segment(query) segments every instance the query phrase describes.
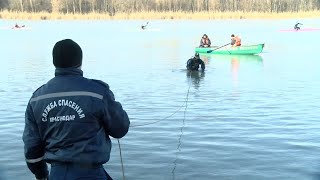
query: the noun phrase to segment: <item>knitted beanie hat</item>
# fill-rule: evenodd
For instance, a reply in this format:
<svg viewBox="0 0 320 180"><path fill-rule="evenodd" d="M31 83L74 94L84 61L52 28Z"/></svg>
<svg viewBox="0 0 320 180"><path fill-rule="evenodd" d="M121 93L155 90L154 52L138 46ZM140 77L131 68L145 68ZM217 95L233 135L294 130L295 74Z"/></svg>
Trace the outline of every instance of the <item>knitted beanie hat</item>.
<svg viewBox="0 0 320 180"><path fill-rule="evenodd" d="M82 64L82 52L81 48L77 43L70 39L63 39L65 40L58 41L55 45L52 52L53 58L53 63L55 67L63 68L76 67L80 67Z"/></svg>

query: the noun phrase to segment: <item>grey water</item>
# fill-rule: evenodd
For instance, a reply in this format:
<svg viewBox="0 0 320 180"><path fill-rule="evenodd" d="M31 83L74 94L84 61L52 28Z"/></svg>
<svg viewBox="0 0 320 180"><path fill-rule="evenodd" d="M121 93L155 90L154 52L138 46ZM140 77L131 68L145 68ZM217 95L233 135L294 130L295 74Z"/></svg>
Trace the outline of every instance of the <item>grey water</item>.
<svg viewBox="0 0 320 180"><path fill-rule="evenodd" d="M83 68L85 77L104 80L108 84L129 115L132 125L128 133L120 142L125 178L137 180L183 180L187 179L212 180L294 180L320 179L320 75L319 71L320 63L318 55L320 31L282 32L281 29L292 29L297 20L244 20L150 20L146 31L138 28L146 22L139 20L85 21L23 21L1 20L0 28L0 180L13 179L18 180L35 179L24 162L22 135L24 124L24 112L28 101L34 91L54 76L51 53L53 45L61 39L71 38L80 44L84 53ZM265 48L261 54L253 56L227 56L200 55L207 65L204 73L189 73L185 70L186 62L194 54L194 50L204 32L208 35L214 45L220 46L229 43L231 33L241 35L243 45L265 43ZM112 139L113 146L110 161L104 166L113 179L122 179L121 161L117 139ZM319 28L320 19L301 19L302 27ZM16 22L28 28L18 30L10 29Z"/></svg>

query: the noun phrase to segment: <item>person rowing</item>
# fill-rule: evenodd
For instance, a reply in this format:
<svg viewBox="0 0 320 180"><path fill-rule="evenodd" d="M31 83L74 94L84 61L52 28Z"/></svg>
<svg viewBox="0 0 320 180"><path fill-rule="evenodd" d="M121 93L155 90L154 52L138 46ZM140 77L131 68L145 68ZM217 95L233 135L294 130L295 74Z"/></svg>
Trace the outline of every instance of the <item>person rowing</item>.
<svg viewBox="0 0 320 180"><path fill-rule="evenodd" d="M231 44L230 42L231 46L235 47L236 46L241 46L241 38L237 35L232 34L231 37Z"/></svg>
<svg viewBox="0 0 320 180"><path fill-rule="evenodd" d="M143 25L142 24L141 29L144 29L142 30L146 29L146 26L147 26L149 22L147 22L146 25Z"/></svg>
<svg viewBox="0 0 320 180"><path fill-rule="evenodd" d="M300 23L296 23L294 27L294 28L296 31L300 30L299 24L300 25L304 25Z"/></svg>

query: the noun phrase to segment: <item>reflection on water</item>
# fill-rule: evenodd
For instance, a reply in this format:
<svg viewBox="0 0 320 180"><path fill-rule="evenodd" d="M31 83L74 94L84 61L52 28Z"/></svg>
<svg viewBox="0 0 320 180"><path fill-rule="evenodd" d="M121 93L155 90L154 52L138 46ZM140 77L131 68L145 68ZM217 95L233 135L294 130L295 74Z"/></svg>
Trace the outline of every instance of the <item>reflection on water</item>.
<svg viewBox="0 0 320 180"><path fill-rule="evenodd" d="M210 54L201 54L201 59L208 61L211 60L218 60L231 61L235 59L239 61L243 61L258 62L262 62L263 60L263 58L259 55L228 55Z"/></svg>
<svg viewBox="0 0 320 180"><path fill-rule="evenodd" d="M205 77L205 71L187 71L186 76L187 74L188 79L189 77L191 81L193 86L194 86L195 89L199 89L200 85L200 81Z"/></svg>
<svg viewBox="0 0 320 180"><path fill-rule="evenodd" d="M259 55L226 55L206 54L202 54L201 57L208 65L210 61L210 66L215 67L213 68L218 68L222 67L225 71L226 68L230 69L230 75L232 82L232 88L233 90L232 95L234 96L238 96L238 93L239 83L243 83L244 79L250 78L254 76L254 74L260 73L261 67L263 67L263 58ZM224 73L226 72L221 72Z"/></svg>
<svg viewBox="0 0 320 180"><path fill-rule="evenodd" d="M206 56L200 55L200 58L203 60L206 65L208 65L210 61L210 56Z"/></svg>
<svg viewBox="0 0 320 180"><path fill-rule="evenodd" d="M236 56L232 56L228 58L231 58L231 70L234 84L237 85L238 85L239 80L238 78L239 70L241 62L244 63L262 63L263 60L261 56L257 55L240 55ZM249 61L251 62L246 62Z"/></svg>
<svg viewBox="0 0 320 180"><path fill-rule="evenodd" d="M67 36L83 43L85 77L105 80L113 90L117 99L122 102L132 121L129 133L121 140L123 160L126 179L153 180L172 179L181 180L185 179L214 180L234 179L245 180L296 180L319 179L320 145L319 121L320 98L319 94L320 80L319 72L320 62L312 51L318 41L311 41L315 34L297 34L293 37L306 45L302 47L290 42L292 35L277 34L262 23L259 27L256 20L248 24L246 29L242 20L230 22L226 21L158 21L162 31L142 33L124 32L125 27L129 27L135 21L78 22L62 21L58 23L50 21L32 21L33 31L2 31L4 37L0 46L2 51L0 64L2 68L0 75L0 136L0 180L12 179L17 180L35 179L24 162L22 137L25 106L34 90L53 76L53 71L51 50L56 40ZM251 36L258 31L266 37L268 46L285 48L269 49L268 53L258 55L200 55L206 65L205 72L186 72L185 67L187 59L194 54L193 44L198 44L198 34L202 34L204 26L215 30L215 37L224 37L226 33L225 25L235 25L231 29L240 27L252 41L260 41L259 36ZM122 179L118 142L114 138L110 161L104 166L114 179ZM126 39L126 43L119 41L119 37ZM15 45L11 47L12 42L23 42ZM277 25L281 26L284 20Z"/></svg>
<svg viewBox="0 0 320 180"><path fill-rule="evenodd" d="M234 81L238 81L238 77L239 71L241 66L257 66L262 66L263 64L263 59L261 56L257 55L219 55L211 54L213 55L207 54L202 54L201 59L203 59L207 65L210 62L214 61L216 64L221 63L230 63L231 67L232 76L234 80Z"/></svg>

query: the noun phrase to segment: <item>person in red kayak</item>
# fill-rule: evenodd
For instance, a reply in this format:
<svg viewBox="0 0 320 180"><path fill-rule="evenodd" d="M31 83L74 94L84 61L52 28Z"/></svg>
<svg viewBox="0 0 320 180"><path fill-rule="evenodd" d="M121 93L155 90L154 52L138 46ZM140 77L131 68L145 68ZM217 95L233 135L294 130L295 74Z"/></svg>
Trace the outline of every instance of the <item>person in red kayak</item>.
<svg viewBox="0 0 320 180"><path fill-rule="evenodd" d="M299 24L300 25L304 25L300 23L296 23L294 27L294 28L296 31L300 30Z"/></svg>
<svg viewBox="0 0 320 180"><path fill-rule="evenodd" d="M20 26L16 23L14 27L12 28L21 28L26 26L24 25Z"/></svg>

